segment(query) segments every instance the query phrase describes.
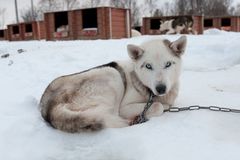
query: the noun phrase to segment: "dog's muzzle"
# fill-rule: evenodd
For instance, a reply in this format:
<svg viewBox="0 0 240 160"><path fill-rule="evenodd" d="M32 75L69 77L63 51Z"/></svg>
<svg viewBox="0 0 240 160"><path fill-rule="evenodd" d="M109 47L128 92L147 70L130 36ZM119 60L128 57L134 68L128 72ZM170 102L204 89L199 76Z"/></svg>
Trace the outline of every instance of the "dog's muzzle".
<svg viewBox="0 0 240 160"><path fill-rule="evenodd" d="M156 91L157 91L159 95L165 94L166 90L166 85L160 84L156 86Z"/></svg>

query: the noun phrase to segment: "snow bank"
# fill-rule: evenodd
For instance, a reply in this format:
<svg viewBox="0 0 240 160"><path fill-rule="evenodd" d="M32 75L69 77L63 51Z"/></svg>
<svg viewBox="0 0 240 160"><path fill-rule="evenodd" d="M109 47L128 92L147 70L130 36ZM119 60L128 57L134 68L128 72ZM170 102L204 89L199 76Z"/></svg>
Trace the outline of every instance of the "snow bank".
<svg viewBox="0 0 240 160"><path fill-rule="evenodd" d="M130 39L111 40L47 42L43 41L15 42L0 42L0 55L10 53L10 58L0 59L0 149L0 159L9 160L41 160L45 159L58 160L152 160L162 159L167 160L191 160L214 159L223 160L227 159L238 160L240 147L240 121L239 114L229 113L222 113L207 111L197 111L177 113L167 113L160 117L153 118L147 123L130 127L118 129L108 129L95 133L68 134L51 128L42 119L39 112L38 105L41 95L48 84L55 78L62 75L77 72L114 60L122 60L127 59L126 45L130 43L139 44L146 40L164 37L174 40L179 36L143 36ZM197 36L189 35L186 53L183 58L184 64L179 97L177 99L175 106L187 106L195 104L206 105L216 105L236 108L240 109L240 80L240 53L240 35L236 33L213 34L210 30L203 35ZM26 52L19 54L17 49L22 49Z"/></svg>
<svg viewBox="0 0 240 160"><path fill-rule="evenodd" d="M222 30L216 29L218 28L212 28L214 29L210 29L204 30L204 35L217 35L224 34L228 34L229 32Z"/></svg>

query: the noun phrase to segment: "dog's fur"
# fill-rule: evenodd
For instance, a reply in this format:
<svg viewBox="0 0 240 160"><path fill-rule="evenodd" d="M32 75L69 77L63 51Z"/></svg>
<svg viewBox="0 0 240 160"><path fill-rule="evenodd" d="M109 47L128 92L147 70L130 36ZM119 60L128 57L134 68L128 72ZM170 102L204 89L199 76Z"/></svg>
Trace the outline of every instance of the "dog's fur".
<svg viewBox="0 0 240 160"><path fill-rule="evenodd" d="M142 112L149 96L149 92L153 92L156 96L153 105L147 113L148 118L155 116L161 115L164 109L169 107L173 104L178 92L179 78L181 67L181 56L184 52L186 45L186 37L182 36L177 40L173 42L166 40L152 40L144 43L140 46L132 45L128 45L128 52L131 60L122 62L114 62L101 66L82 72L70 75L60 77L51 82L45 91L40 101L41 113L44 119L48 122L55 128L68 132L79 132L89 130L97 130L108 127L123 127L128 126L133 119Z"/></svg>
<svg viewBox="0 0 240 160"><path fill-rule="evenodd" d="M179 34L183 32L186 33L192 33L193 25L193 20L192 16L179 16L181 17L176 17L176 18L164 21L160 21L160 26L159 30L162 32L166 33L167 34Z"/></svg>
<svg viewBox="0 0 240 160"><path fill-rule="evenodd" d="M131 37L138 37L142 35L140 32L135 29L131 29Z"/></svg>

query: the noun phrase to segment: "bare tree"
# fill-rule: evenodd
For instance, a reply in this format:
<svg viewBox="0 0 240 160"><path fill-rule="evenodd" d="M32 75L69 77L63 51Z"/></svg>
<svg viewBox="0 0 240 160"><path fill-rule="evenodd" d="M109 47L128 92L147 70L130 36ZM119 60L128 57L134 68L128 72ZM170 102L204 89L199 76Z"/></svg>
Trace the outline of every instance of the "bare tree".
<svg viewBox="0 0 240 160"><path fill-rule="evenodd" d="M192 10L193 10L192 8L193 4L192 0L177 0L175 4L175 8L176 12L178 15L182 15L191 14Z"/></svg>
<svg viewBox="0 0 240 160"><path fill-rule="evenodd" d="M150 16L153 16L154 13L157 8L157 1L155 0L144 0L144 5L146 6L145 9L146 10L149 12Z"/></svg>
<svg viewBox="0 0 240 160"><path fill-rule="evenodd" d="M131 12L131 20L132 26L139 26L140 24L140 9L138 3L137 5L137 0L127 0L124 6L124 8L129 8Z"/></svg>
<svg viewBox="0 0 240 160"><path fill-rule="evenodd" d="M159 9L156 9L154 13L153 12L153 17L165 16L164 15L163 10Z"/></svg>
<svg viewBox="0 0 240 160"><path fill-rule="evenodd" d="M45 12L49 12L54 11L63 10L62 6L61 1L57 0L40 0L38 4L38 9L40 17L39 19L43 19L43 16Z"/></svg>
<svg viewBox="0 0 240 160"><path fill-rule="evenodd" d="M84 8L87 7L97 7L103 2L100 0L85 0L84 2L82 1L81 0L82 4L80 6Z"/></svg>
<svg viewBox="0 0 240 160"><path fill-rule="evenodd" d="M175 10L176 10L178 15L195 14L203 14L209 16L220 16L229 15L229 11L232 1L233 0L177 0L175 4Z"/></svg>
<svg viewBox="0 0 240 160"><path fill-rule="evenodd" d="M120 8L124 8L125 6L125 0L110 0L110 6L119 7Z"/></svg>
<svg viewBox="0 0 240 160"><path fill-rule="evenodd" d="M3 28L4 28L5 22L5 16L6 8L0 8L0 29Z"/></svg>
<svg viewBox="0 0 240 160"><path fill-rule="evenodd" d="M196 12L195 14L203 15L204 14L203 7L203 1L201 0L196 0L196 4L195 5L196 9L193 9L197 11Z"/></svg>
<svg viewBox="0 0 240 160"><path fill-rule="evenodd" d="M43 16L44 12L48 12L53 11L62 10L66 9L67 10L73 9L78 7L79 3L78 0L40 0L38 4L38 9L37 7L29 8L26 9L21 11L21 18L22 18L24 22L34 21L43 19Z"/></svg>
<svg viewBox="0 0 240 160"><path fill-rule="evenodd" d="M43 19L42 18L42 12L35 7L34 6L32 11L32 8L30 8L32 7L28 8L24 10L21 11L21 17L25 23L26 22L35 21Z"/></svg>
<svg viewBox="0 0 240 160"><path fill-rule="evenodd" d="M231 14L233 15L240 16L240 4L239 2L236 6L231 8L230 11L231 9Z"/></svg>
<svg viewBox="0 0 240 160"><path fill-rule="evenodd" d="M61 1L57 0L40 0L39 5L39 10L41 10L43 12L56 11L62 9Z"/></svg>
<svg viewBox="0 0 240 160"><path fill-rule="evenodd" d="M166 16L177 15L177 13L175 9L174 3L172 2L165 2L161 8L160 7L160 11L161 11L163 16Z"/></svg>
<svg viewBox="0 0 240 160"><path fill-rule="evenodd" d="M229 15L229 10L232 3L232 0L218 0L210 1L204 0L205 3L203 3L203 11L204 15L209 16L222 16Z"/></svg>
<svg viewBox="0 0 240 160"><path fill-rule="evenodd" d="M69 10L79 8L80 4L78 0L63 0L62 5L63 3L63 9Z"/></svg>
<svg viewBox="0 0 240 160"><path fill-rule="evenodd" d="M101 5L101 0L92 0L92 6L95 7L99 7L100 3Z"/></svg>

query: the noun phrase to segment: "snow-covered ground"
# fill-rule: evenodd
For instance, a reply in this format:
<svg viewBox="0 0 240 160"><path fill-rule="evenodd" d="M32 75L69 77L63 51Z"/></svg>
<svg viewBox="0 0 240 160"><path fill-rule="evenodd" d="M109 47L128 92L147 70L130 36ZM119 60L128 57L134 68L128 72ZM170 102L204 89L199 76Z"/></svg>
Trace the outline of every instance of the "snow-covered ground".
<svg viewBox="0 0 240 160"><path fill-rule="evenodd" d="M158 38L163 36L143 36L135 38L116 40L72 41L47 42L43 41L15 42L0 42L0 56L6 53L10 54L9 58L0 59L0 160L7 160L129 160L214 160L239 160L240 154L240 114L216 112L204 110L178 113L166 113L159 117L153 118L146 123L125 128L117 129L108 129L95 133L68 134L51 128L41 118L38 106L41 95L48 84L56 77L63 75L81 71L110 61L127 59L126 45L130 43L137 44L150 39ZM180 94L176 101L175 106L182 107L196 104L203 105L215 105L240 109L240 33L231 33L215 30L207 30L204 35L195 36L189 34L186 54L183 56L184 64L181 80ZM179 36L164 36L172 40ZM22 49L26 52L19 54L17 49Z"/></svg>

